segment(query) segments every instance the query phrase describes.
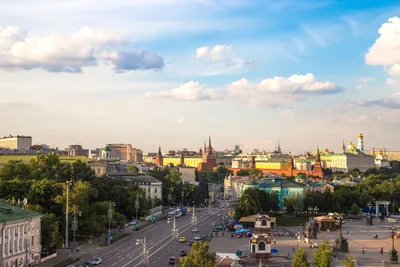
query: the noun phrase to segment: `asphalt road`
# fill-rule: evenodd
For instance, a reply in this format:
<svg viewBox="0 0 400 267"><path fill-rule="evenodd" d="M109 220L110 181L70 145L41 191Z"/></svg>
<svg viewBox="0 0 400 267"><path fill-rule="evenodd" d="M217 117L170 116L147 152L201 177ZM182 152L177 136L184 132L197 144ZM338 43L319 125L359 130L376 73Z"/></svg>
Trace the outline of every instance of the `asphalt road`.
<svg viewBox="0 0 400 267"><path fill-rule="evenodd" d="M80 263L86 260L90 260L95 257L101 257L103 260L102 267L136 267L143 266L143 249L142 245L136 245L136 240L146 237L148 261L147 267L152 266L167 266L169 257L174 256L179 258L179 250L184 249L190 251L189 241L194 238L194 234L191 232L192 228L192 213L189 213L185 216L176 218L177 237L183 236L187 239L185 243L180 243L173 239L172 227L173 223L168 223L164 220L147 227L105 248L98 249L86 254ZM223 215L218 208L213 208L211 214L208 213L208 208L202 208L197 215L197 222L198 234L207 235L212 228L212 223L218 224L222 221L220 215Z"/></svg>

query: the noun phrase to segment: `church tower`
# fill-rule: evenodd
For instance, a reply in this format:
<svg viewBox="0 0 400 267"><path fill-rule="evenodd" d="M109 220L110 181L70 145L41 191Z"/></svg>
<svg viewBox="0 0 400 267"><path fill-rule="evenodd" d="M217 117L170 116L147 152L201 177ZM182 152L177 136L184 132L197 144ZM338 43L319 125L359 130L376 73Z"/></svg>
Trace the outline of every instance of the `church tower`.
<svg viewBox="0 0 400 267"><path fill-rule="evenodd" d="M159 147L158 153L156 157L156 161L155 164L161 166L163 166L163 157L161 151L161 147Z"/></svg>
<svg viewBox="0 0 400 267"><path fill-rule="evenodd" d="M184 158L184 154L183 153L181 154L180 165L185 165Z"/></svg>
<svg viewBox="0 0 400 267"><path fill-rule="evenodd" d="M346 148L344 140L344 138L342 142L341 151L342 153L346 152Z"/></svg>
<svg viewBox="0 0 400 267"><path fill-rule="evenodd" d="M361 132L358 136L358 138L357 149L361 151L362 152L364 152L364 144L363 135Z"/></svg>
<svg viewBox="0 0 400 267"><path fill-rule="evenodd" d="M321 161L319 146L317 146L317 151L315 159L315 163L313 169L313 175L318 176L324 178L323 173Z"/></svg>

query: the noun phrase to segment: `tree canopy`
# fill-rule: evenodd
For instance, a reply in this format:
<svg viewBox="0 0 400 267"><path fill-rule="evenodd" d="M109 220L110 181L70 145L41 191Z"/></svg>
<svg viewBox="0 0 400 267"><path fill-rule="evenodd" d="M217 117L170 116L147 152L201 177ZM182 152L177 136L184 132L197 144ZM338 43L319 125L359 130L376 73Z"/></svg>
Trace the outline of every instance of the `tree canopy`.
<svg viewBox="0 0 400 267"><path fill-rule="evenodd" d="M208 242L194 242L191 249L190 253L185 257L181 258L181 262L179 264L180 267L215 267L217 266L215 262L216 258L215 253L211 253L207 250L209 250Z"/></svg>

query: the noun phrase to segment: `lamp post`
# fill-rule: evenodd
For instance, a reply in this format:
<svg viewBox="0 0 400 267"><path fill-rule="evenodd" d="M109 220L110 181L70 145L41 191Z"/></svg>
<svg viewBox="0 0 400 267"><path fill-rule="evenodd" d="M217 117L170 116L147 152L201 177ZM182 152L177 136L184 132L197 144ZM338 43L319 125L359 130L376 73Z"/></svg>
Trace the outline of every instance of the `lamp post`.
<svg viewBox="0 0 400 267"><path fill-rule="evenodd" d="M66 194L67 192L66 201L66 223L65 240L65 247L68 247L69 245L69 238L68 233L69 235L69 228L68 230L69 224L69 192L69 188L72 183L72 181L66 181Z"/></svg>
<svg viewBox="0 0 400 267"><path fill-rule="evenodd" d="M334 250L338 252L344 253L348 253L349 251L347 239L343 237L342 232L342 224L343 220L341 212L339 215L339 229L340 233L339 238L336 239L334 245Z"/></svg>
<svg viewBox="0 0 400 267"><path fill-rule="evenodd" d="M146 241L146 237L145 235L143 239L137 239L136 241L136 245L138 245L142 244L143 248L143 266L146 267L147 265L147 260L148 262L147 255Z"/></svg>
<svg viewBox="0 0 400 267"><path fill-rule="evenodd" d="M372 206L371 202L367 202L369 203L367 205L369 209L368 210L368 216L366 220L366 225L373 225L373 220L371 212L371 208Z"/></svg>
<svg viewBox="0 0 400 267"><path fill-rule="evenodd" d="M390 229L392 240L392 250L390 252L390 261L394 262L398 262L398 257L397 252L394 247L394 239L396 234L396 230L393 225Z"/></svg>
<svg viewBox="0 0 400 267"><path fill-rule="evenodd" d="M182 185L181 200L181 205L183 208L184 204L184 193L185 189L184 188L184 184L182 180Z"/></svg>
<svg viewBox="0 0 400 267"><path fill-rule="evenodd" d="M171 209L171 202L172 198L171 191L169 191L168 196L169 210Z"/></svg>
<svg viewBox="0 0 400 267"><path fill-rule="evenodd" d="M173 230L173 236L175 248L175 256L177 253L177 237L176 220L175 215L172 216L173 227L172 232ZM167 223L171 223L171 219L169 219L168 218ZM177 261L175 261L175 266L177 266Z"/></svg>
<svg viewBox="0 0 400 267"><path fill-rule="evenodd" d="M72 226L73 234L73 259L75 262L76 258L76 247L77 249L76 242L76 232L78 229L78 223L76 213L74 210L74 218ZM78 215L81 216L81 212L78 212Z"/></svg>
<svg viewBox="0 0 400 267"><path fill-rule="evenodd" d="M139 196L137 195L135 202L136 215L136 219L138 222L138 211L140 206L139 201Z"/></svg>
<svg viewBox="0 0 400 267"><path fill-rule="evenodd" d="M111 242L111 220L113 217L113 211L112 207L115 206L115 202L111 202L110 200L109 204L109 208L108 211L107 216L109 220L108 235L108 244L112 243Z"/></svg>

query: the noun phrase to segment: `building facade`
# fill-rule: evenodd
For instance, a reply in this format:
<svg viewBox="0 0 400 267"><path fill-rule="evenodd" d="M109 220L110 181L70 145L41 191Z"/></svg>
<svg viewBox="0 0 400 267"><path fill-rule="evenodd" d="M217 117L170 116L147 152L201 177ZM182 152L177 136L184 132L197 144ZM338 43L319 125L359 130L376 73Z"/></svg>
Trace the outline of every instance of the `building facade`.
<svg viewBox="0 0 400 267"><path fill-rule="evenodd" d="M14 149L19 150L24 150L29 151L32 145L32 137L30 136L25 136L21 135L13 136L11 135L7 137L0 138L0 148Z"/></svg>
<svg viewBox="0 0 400 267"><path fill-rule="evenodd" d="M65 148L65 153L66 151L67 156L82 156L89 157L89 150L87 149L82 149L84 148L80 145L71 145L67 148Z"/></svg>
<svg viewBox="0 0 400 267"><path fill-rule="evenodd" d="M143 152L139 149L135 148L130 144L107 144L106 147L108 147L111 151L111 156L114 157L119 158L121 162L126 162L130 163L141 162L143 161Z"/></svg>
<svg viewBox="0 0 400 267"><path fill-rule="evenodd" d="M42 215L36 212L24 209L20 207L6 203L0 201L0 266L7 267L27 266L40 263L41 257L41 223Z"/></svg>
<svg viewBox="0 0 400 267"><path fill-rule="evenodd" d="M145 175L139 175L134 173L126 172L111 172L108 174L111 178L116 179L120 179L128 182L129 183L136 185L144 191L146 195L146 197L150 197L150 199L162 199L162 183L155 178L151 176Z"/></svg>

